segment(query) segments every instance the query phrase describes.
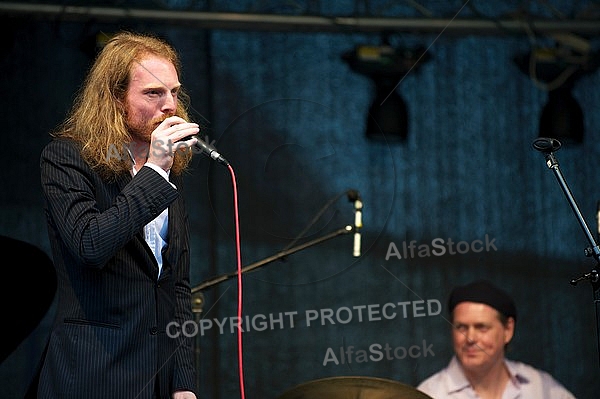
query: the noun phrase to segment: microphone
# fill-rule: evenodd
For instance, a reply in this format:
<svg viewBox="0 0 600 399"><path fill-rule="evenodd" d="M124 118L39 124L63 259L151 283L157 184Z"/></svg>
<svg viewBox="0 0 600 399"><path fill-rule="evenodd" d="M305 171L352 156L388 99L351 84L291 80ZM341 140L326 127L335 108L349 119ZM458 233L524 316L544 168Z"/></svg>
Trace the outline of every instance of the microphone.
<svg viewBox="0 0 600 399"><path fill-rule="evenodd" d="M354 190L348 190L348 197L349 201L354 202L355 211L354 232L353 255L355 257L360 257L361 253L361 235L360 230L362 227L362 210L363 204L358 191Z"/></svg>
<svg viewBox="0 0 600 399"><path fill-rule="evenodd" d="M212 159L217 161L223 165L228 166L229 162L217 151L215 147L203 140L197 135L192 136L188 136L179 141L183 141L188 140L196 137L197 141L194 147L199 149L202 153Z"/></svg>

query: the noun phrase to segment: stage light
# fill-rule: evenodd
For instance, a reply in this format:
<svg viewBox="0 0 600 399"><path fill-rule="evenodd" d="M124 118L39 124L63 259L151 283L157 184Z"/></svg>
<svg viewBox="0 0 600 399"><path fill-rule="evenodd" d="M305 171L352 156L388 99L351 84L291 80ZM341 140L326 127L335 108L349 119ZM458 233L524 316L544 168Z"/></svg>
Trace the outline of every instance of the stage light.
<svg viewBox="0 0 600 399"><path fill-rule="evenodd" d="M347 62L352 70L368 77L372 80L375 91L374 98L366 116L366 136L373 140L384 140L390 142L404 142L408 135L409 126L408 122L409 114L407 104L399 93L399 85L401 81L409 72L414 73L422 63L430 58L430 54L422 47L414 49L398 49L386 44L379 46L372 46L360 45L342 55L342 59Z"/></svg>
<svg viewBox="0 0 600 399"><path fill-rule="evenodd" d="M539 124L539 137L549 137L557 139L562 143L567 144L578 144L583 142L584 130L584 119L582 109L574 97L572 96L571 89L564 86L548 92L548 100L543 108Z"/></svg>
<svg viewBox="0 0 600 399"><path fill-rule="evenodd" d="M591 51L591 46L587 40L573 34L563 33L552 36L556 43L554 47L537 47L527 53L516 56L514 60L520 68L522 72L528 75L537 87L548 93L548 99L541 112L539 123L538 136L558 139L563 144L579 144L583 142L584 134L584 117L582 109L572 94L572 90L577 81L582 77L597 70L600 64L600 53Z"/></svg>
<svg viewBox="0 0 600 399"><path fill-rule="evenodd" d="M404 100L393 85L387 84L380 82L375 82L375 97L370 107L366 120L366 135L369 139L391 141L405 141L408 135L408 111L407 106Z"/></svg>

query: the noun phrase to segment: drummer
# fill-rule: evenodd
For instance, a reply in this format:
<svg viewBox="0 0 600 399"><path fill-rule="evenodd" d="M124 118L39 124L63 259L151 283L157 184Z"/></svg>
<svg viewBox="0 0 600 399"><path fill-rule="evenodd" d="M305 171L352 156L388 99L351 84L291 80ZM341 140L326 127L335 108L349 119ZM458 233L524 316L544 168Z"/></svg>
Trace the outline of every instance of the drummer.
<svg viewBox="0 0 600 399"><path fill-rule="evenodd" d="M572 394L548 373L523 363L505 358L505 351L514 334L517 315L516 307L512 298L504 291L487 281L482 280L454 288L449 297L448 304L452 325L452 334L454 354L448 365L443 369L422 381L416 388L436 399L489 398L572 399L576 397Z"/></svg>

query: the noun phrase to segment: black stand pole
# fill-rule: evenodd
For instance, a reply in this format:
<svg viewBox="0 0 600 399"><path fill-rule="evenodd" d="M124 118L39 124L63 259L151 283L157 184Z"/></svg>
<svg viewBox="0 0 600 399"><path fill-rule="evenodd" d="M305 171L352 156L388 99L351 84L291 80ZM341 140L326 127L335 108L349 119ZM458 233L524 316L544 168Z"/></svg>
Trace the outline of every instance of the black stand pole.
<svg viewBox="0 0 600 399"><path fill-rule="evenodd" d="M281 259L289 255L299 251L323 242L343 234L350 234L358 229L349 225L331 233L303 244L284 250L272 256L247 266L241 269L241 273L247 273L276 260ZM206 281L191 289L192 297L192 311L194 312L196 324L199 325L201 320L204 303L204 297L202 290L223 282L237 276L238 271L221 275ZM196 367L200 367L200 334L196 334L195 341L195 357Z"/></svg>
<svg viewBox="0 0 600 399"><path fill-rule="evenodd" d="M348 225L326 235L305 243L282 251L272 256L242 268L241 273L247 273L276 260L281 259L289 255L318 244L343 234L348 234L357 231L358 227L353 227ZM203 310L204 302L204 297L202 290L223 282L237 276L238 271L221 275L206 281L191 289L192 297L192 311L194 312L196 324L199 325L201 320L201 314ZM195 360L197 369L200 365L200 334L196 334L195 341Z"/></svg>
<svg viewBox="0 0 600 399"><path fill-rule="evenodd" d="M276 260L281 259L289 255L310 247L316 245L343 234L348 234L354 232L355 228L349 225L348 225L326 235L288 249L279 252L272 256L242 268L240 272L243 274L254 270ZM194 312L199 313L202 311L202 306L204 302L203 296L201 291L235 277L239 274L237 271L231 273L227 273L208 280L196 286L191 289Z"/></svg>
<svg viewBox="0 0 600 399"><path fill-rule="evenodd" d="M554 155L554 151L556 151L561 147L561 143L557 140L552 138L538 138L533 143L533 147L544 154L547 166L553 171L564 193L582 228L590 244L584 251L585 256L589 257L593 256L597 263L600 262L600 250L594 237L584 219L559 167L558 161ZM591 271L571 280L570 283L575 286L581 281L585 280L589 280L592 286L594 299L597 327L597 342L599 354L599 364L600 362L600 282L598 270L594 267Z"/></svg>
<svg viewBox="0 0 600 399"><path fill-rule="evenodd" d="M354 203L355 209L355 227L348 225L323 236L299 245L287 248L274 255L240 269L239 273L242 274L252 271L276 260L284 258L289 255L321 243L341 235L346 234L355 233L354 240L353 256L357 257L360 256L360 231L362 227L362 202L357 190L349 190L347 193L349 201ZM199 325L201 320L205 300L202 290L223 282L238 276L238 271L221 275L206 281L191 289L192 311L194 313L196 324ZM195 356L196 368L199 369L200 365L200 334L196 334L195 341ZM289 245L293 245L295 240Z"/></svg>

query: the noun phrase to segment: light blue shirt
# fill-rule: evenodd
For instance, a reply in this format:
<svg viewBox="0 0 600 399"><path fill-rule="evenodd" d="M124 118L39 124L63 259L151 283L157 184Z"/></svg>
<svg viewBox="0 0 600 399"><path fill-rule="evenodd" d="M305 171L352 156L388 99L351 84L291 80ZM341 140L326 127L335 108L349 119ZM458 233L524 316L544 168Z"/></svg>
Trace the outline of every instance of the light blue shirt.
<svg viewBox="0 0 600 399"><path fill-rule="evenodd" d="M502 399L575 399L574 395L565 388L548 373L523 363L504 359L510 375L510 379L502 395ZM434 374L420 383L417 387L419 391L423 392L435 399L478 399L479 397L470 384L463 372L458 360L455 355L446 368Z"/></svg>

